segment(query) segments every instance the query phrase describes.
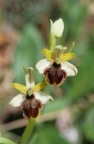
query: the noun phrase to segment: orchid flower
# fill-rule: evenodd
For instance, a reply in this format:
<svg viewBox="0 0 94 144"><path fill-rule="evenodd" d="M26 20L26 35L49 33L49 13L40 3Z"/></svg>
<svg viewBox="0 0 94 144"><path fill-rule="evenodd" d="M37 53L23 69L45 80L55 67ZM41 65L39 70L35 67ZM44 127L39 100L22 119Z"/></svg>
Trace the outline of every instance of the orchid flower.
<svg viewBox="0 0 94 144"><path fill-rule="evenodd" d="M67 76L73 76L77 74L77 68L75 66L68 62L67 61L74 58L75 56L75 54L70 52L68 53L64 53L64 52L66 49L66 47L62 47L60 44L59 46L55 46L54 51L49 50L45 48L45 49L42 50L43 55L47 58L45 59L40 60L36 65L37 70L38 68L39 73L44 75L46 82L48 82L48 83L53 85L54 84L58 85L59 86L63 83Z"/></svg>
<svg viewBox="0 0 94 144"><path fill-rule="evenodd" d="M68 53L64 53L66 49L67 48L60 45L57 46L56 43L56 37L61 37L64 29L64 23L62 19L60 18L53 23L51 19L50 23L51 21L50 36L50 50L46 49L46 48L42 50L43 55L47 58L45 59L43 59L39 61L36 65L37 70L38 68L39 73L44 75L46 82L52 85L55 84L59 86L63 83L67 76L73 76L77 74L77 68L73 65L68 62L67 61L74 58L75 56L75 54L70 52Z"/></svg>
<svg viewBox="0 0 94 144"><path fill-rule="evenodd" d="M14 106L12 107L16 107L20 106L23 113L23 116L27 118L36 118L39 114L43 106L43 104L45 104L51 100L52 100L54 99L50 96L40 91L41 90L44 88L45 88L46 84L45 82L39 83L35 85L34 76L34 72L32 67L28 67L30 68L23 69L25 70L25 74L26 86L16 83L14 83L13 82L12 87L20 91L20 94L19 94L13 98L10 102L10 105Z"/></svg>

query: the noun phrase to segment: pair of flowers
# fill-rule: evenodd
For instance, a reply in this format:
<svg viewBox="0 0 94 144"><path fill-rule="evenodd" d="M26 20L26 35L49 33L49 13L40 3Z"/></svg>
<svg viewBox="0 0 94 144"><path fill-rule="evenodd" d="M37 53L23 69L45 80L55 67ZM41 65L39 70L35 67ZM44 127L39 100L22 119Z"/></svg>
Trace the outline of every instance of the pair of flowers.
<svg viewBox="0 0 94 144"><path fill-rule="evenodd" d="M28 118L33 117L31 118L36 118L39 114L43 106L43 104L45 104L51 100L53 100L54 99L50 96L40 91L43 89L47 86L47 82L48 83L52 85L55 84L59 86L63 83L67 76L73 76L77 74L77 68L73 65L68 62L67 61L74 58L75 56L75 54L70 52L71 53L64 53L66 49L66 47L60 46L62 45L56 46L56 37L61 37L63 32L64 26L62 19L60 17L60 19L54 22L54 24L51 20L50 38L51 36L51 50L45 49L42 50L42 52L46 58L40 61L36 64L36 68L38 69L39 73L43 74L45 81L41 83L39 83L35 85L34 76L34 71L32 67L26 68L24 68L25 74L26 86L20 84L14 83L12 85L13 88L15 88L20 91L20 94L19 94L10 101L10 104L15 107L20 106L24 117Z"/></svg>

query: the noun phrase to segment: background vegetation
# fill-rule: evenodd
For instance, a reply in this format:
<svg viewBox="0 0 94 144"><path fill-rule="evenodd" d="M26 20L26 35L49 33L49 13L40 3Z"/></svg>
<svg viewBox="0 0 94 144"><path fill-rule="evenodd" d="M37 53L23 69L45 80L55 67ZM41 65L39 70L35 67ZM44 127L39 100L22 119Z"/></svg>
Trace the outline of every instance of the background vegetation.
<svg viewBox="0 0 94 144"><path fill-rule="evenodd" d="M73 50L76 54L76 58L71 61L78 68L78 72L77 76L68 78L61 87L51 86L47 86L44 91L54 97L54 101L44 106L42 113L37 120L35 128L33 133L34 137L33 140L33 144L73 144L94 144L94 2L91 0L25 0L4 0L0 2L0 88L0 131L3 136L11 139L17 141L22 134L25 127L27 123L27 119L23 119L22 114L20 108L13 108L9 105L9 101L18 93L11 88L11 84L13 81L24 84L25 82L24 78L24 74L22 66L31 66L35 68L35 64L43 58L41 51L44 47L48 47L49 43L49 28L50 26L49 19L55 20L61 17L64 21L65 27L63 35L61 39L60 43L64 46L70 47L73 41L75 42L75 47ZM35 76L36 82L40 82L43 78L35 69ZM32 135L31 138L27 143L30 144L32 140Z"/></svg>

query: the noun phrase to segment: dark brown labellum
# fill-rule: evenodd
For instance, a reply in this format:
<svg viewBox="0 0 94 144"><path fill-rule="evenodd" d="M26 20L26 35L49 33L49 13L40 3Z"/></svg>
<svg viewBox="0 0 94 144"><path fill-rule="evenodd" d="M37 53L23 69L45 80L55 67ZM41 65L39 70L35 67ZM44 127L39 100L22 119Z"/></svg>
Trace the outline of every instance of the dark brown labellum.
<svg viewBox="0 0 94 144"><path fill-rule="evenodd" d="M61 65L54 62L52 66L49 68L48 68L44 71L44 75L46 79L47 82L51 84L57 84L58 85L62 82L63 82L67 75L65 71L61 69Z"/></svg>
<svg viewBox="0 0 94 144"><path fill-rule="evenodd" d="M24 102L23 101L21 105L21 109L23 112L23 116L26 118L32 118L30 117L35 118L39 115L40 110L42 109L42 105L41 101L35 99L34 95L30 95L32 96L26 96L26 100Z"/></svg>

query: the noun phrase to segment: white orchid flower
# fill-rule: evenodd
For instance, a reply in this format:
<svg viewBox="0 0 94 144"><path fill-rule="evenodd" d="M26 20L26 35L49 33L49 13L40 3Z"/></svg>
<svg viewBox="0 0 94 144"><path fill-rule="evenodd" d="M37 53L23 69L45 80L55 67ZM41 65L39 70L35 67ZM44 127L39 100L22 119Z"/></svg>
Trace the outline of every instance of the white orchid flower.
<svg viewBox="0 0 94 144"><path fill-rule="evenodd" d="M54 99L50 96L40 91L41 90L44 88L45 88L46 84L46 82L39 83L35 85L34 78L34 72L32 67L28 67L30 68L25 69L25 76L26 82L26 86L16 83L14 83L13 82L12 87L20 91L21 93L16 96L10 101L10 105L14 106L12 107L16 107L20 106L23 112L24 117L30 118L31 117L35 118L39 115L41 108L42 110L42 105L45 104L51 100L52 100Z"/></svg>
<svg viewBox="0 0 94 144"><path fill-rule="evenodd" d="M73 53L64 53L64 52L66 48L67 47L63 47L60 45L55 47L53 52L50 50L46 49L46 48L42 50L42 52L46 58L47 59L43 59L39 61L36 65L37 70L38 68L39 73L44 75L46 82L48 82L48 83L53 85L54 84L58 85L59 86L63 83L67 76L73 76L77 74L77 68L75 66L68 62L67 61L74 58L75 56L75 54Z"/></svg>

